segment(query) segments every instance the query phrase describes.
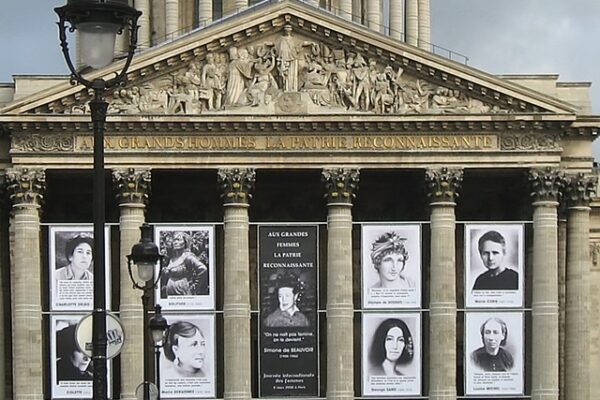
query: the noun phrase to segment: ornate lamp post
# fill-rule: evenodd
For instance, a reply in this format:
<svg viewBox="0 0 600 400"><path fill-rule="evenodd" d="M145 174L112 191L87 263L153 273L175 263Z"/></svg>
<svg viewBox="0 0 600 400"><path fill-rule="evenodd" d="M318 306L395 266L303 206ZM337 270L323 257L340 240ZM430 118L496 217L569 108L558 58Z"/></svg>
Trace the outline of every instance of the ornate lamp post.
<svg viewBox="0 0 600 400"><path fill-rule="evenodd" d="M94 98L89 102L94 134L93 220L94 224L94 300L93 323L93 400L107 400L106 361L106 313L105 294L106 290L104 249L105 245L104 231L105 217L104 131L108 104L104 99L104 91L125 82L127 70L131 64L137 41L137 21L141 13L128 5L128 0L68 0L66 5L54 9L59 17L59 36L62 49L67 64L71 72L71 84L79 83L94 91ZM92 68L101 68L111 63L114 56L114 46L116 35L128 30L130 39L129 50L126 61L117 76L107 81L100 79L88 80L75 68L70 56L67 37L67 29L71 32L78 31L80 35L82 61Z"/></svg>
<svg viewBox="0 0 600 400"><path fill-rule="evenodd" d="M149 324L149 328L151 332L154 343L155 355L155 381L158 391L157 400L160 400L160 370L159 366L160 360L160 350L164 345L169 327L170 327L166 320L161 313L161 306L157 304L155 307L155 312L154 316L150 318Z"/></svg>
<svg viewBox="0 0 600 400"><path fill-rule="evenodd" d="M160 266L158 275L155 280L154 274L156 263L162 258L157 247L152 240L152 230L151 226L147 224L143 224L140 228L141 232L141 240L133 246L131 250L131 254L127 256L128 262L128 269L129 275L134 287L143 291L142 297L144 317L144 325L143 329L144 333L144 349L146 349L148 333L150 329L154 343L162 342L165 333L168 328L168 324L160 313L160 305L155 307L156 312L149 322L147 318L152 293L160 279L162 271L162 263ZM150 379L147 363L144 356L144 399L150 399L150 389L149 385ZM157 364L157 387L158 385L158 362ZM161 350L155 348L155 353ZM134 274L134 265L136 270ZM158 396L160 396L160 388Z"/></svg>

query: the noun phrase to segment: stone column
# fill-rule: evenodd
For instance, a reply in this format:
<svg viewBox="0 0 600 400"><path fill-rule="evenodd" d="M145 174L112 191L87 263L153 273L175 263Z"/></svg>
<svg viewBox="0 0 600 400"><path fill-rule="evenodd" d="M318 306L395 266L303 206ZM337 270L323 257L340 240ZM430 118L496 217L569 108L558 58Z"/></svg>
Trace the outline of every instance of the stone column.
<svg viewBox="0 0 600 400"><path fill-rule="evenodd" d="M143 374L144 357L143 306L140 298L141 292L133 288L129 275L126 255L130 254L132 246L140 240L140 232L139 228L145 221L144 215L150 188L151 175L149 170L137 170L131 168L113 171L113 181L120 210L119 228L120 232L120 318L127 336L127 339L120 355L121 365L121 399L134 400L136 387L145 380Z"/></svg>
<svg viewBox="0 0 600 400"><path fill-rule="evenodd" d="M319 0L306 0L306 3L310 5L315 7L319 7Z"/></svg>
<svg viewBox="0 0 600 400"><path fill-rule="evenodd" d="M352 0L340 0L339 6L338 15L343 18L351 21L353 19ZM376 0L371 0L374 1Z"/></svg>
<svg viewBox="0 0 600 400"><path fill-rule="evenodd" d="M590 295L590 257L589 252L590 240L590 201L595 192L597 180L580 173L568 177L565 192L565 198L568 209L567 213L567 257L566 280L566 309L565 332L565 400L590 400L590 329L589 309Z"/></svg>
<svg viewBox="0 0 600 400"><path fill-rule="evenodd" d="M10 273L12 269L10 262L10 245L9 212L6 200L6 179L0 179L0 263L3 267L0 273L0 309L2 312L10 310L11 300ZM0 318L0 398L10 399L12 395L12 385L10 381L11 373L10 368L11 364L11 338L8 333L12 331L10 318L8 316L4 318Z"/></svg>
<svg viewBox="0 0 600 400"><path fill-rule="evenodd" d="M382 15L382 9L380 0L370 0L367 4L367 18L368 26L371 30L379 32L383 32Z"/></svg>
<svg viewBox="0 0 600 400"><path fill-rule="evenodd" d="M43 362L45 358L42 349L42 331L41 280L40 237L40 209L45 189L45 171L36 169L16 168L7 171L7 187L14 215L14 241L13 256L14 268L11 274L12 291L13 357L13 400L43 400Z"/></svg>
<svg viewBox="0 0 600 400"><path fill-rule="evenodd" d="M395 39L400 40L404 39L404 0L390 0L389 11L389 27L390 31L389 36Z"/></svg>
<svg viewBox="0 0 600 400"><path fill-rule="evenodd" d="M559 311L559 394L564 394L558 398L564 398L565 356L565 336L566 282L566 257L567 235L567 225L564 207L559 207L558 210L558 291Z"/></svg>
<svg viewBox="0 0 600 400"><path fill-rule="evenodd" d="M248 0L223 0L223 16L226 16L232 14L237 13L244 9L248 7Z"/></svg>
<svg viewBox="0 0 600 400"><path fill-rule="evenodd" d="M150 0L135 0L135 8L142 13L138 21L139 28L138 31L138 42L137 47L141 49L147 48L151 46L151 38L150 31L151 33L150 10Z"/></svg>
<svg viewBox="0 0 600 400"><path fill-rule="evenodd" d="M174 38L178 35L179 27L179 0L165 0L165 16L166 36L167 36L166 40L170 40Z"/></svg>
<svg viewBox="0 0 600 400"><path fill-rule="evenodd" d="M431 27L430 4L430 0L418 0L418 44L419 48L429 51L431 50Z"/></svg>
<svg viewBox="0 0 600 400"><path fill-rule="evenodd" d="M419 31L418 4L418 0L406 0L406 14L405 37L405 42L411 45L416 46L418 45Z"/></svg>
<svg viewBox="0 0 600 400"><path fill-rule="evenodd" d="M455 245L455 203L462 180L463 171L454 169L443 168L427 170L425 175L431 210L431 239L430 284L429 369L429 399L434 400L445 400L456 399L456 278Z"/></svg>
<svg viewBox="0 0 600 400"><path fill-rule="evenodd" d="M590 371L598 371L600 368L600 241L595 239L590 248L592 261L591 265L590 294L590 308L591 312L590 321ZM597 399L600 395L600 379L590 379L590 399Z"/></svg>
<svg viewBox="0 0 600 400"><path fill-rule="evenodd" d="M354 389L353 317L353 302L352 275L353 271L352 254L352 216L351 211L352 203L359 180L359 171L355 169L335 168L323 170L322 177L325 185L328 211L327 224L328 237L327 244L327 400L354 400Z"/></svg>
<svg viewBox="0 0 600 400"><path fill-rule="evenodd" d="M564 184L564 177L559 171L549 168L531 170L529 174L533 211L533 260L532 317L532 396L532 400L557 400L559 393L558 389L559 381L558 367L559 363L559 337L558 333L559 321L558 296L558 236L557 209L559 196Z"/></svg>
<svg viewBox="0 0 600 400"><path fill-rule="evenodd" d="M199 0L198 6L199 12L199 24L201 27L206 25L212 22L213 16L213 4L212 0Z"/></svg>
<svg viewBox="0 0 600 400"><path fill-rule="evenodd" d="M251 399L251 355L250 312L249 257L249 246L248 239L249 221L248 210L255 179L255 171L251 169L222 169L218 171L218 179L224 206L224 299L223 303L224 333L224 399L245 400Z"/></svg>

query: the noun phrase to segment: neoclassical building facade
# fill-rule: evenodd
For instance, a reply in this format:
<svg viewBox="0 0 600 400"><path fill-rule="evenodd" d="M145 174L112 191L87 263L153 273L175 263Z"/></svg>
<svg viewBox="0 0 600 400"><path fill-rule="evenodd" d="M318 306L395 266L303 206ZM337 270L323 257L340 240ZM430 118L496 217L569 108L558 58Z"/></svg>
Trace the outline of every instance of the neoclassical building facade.
<svg viewBox="0 0 600 400"><path fill-rule="evenodd" d="M248 1L142 1L134 3L149 18L141 20L140 42L151 44L134 58L127 84L106 95L110 104L105 137L106 183L115 190L106 197L109 238L109 304L126 329L126 342L120 355L111 362L111 398L136 399L135 390L143 380L143 365L161 369L161 397L245 399L266 397L455 399L514 398L583 400L600 398L600 384L592 375L600 366L599 326L600 280L600 224L591 146L600 128L600 117L591 115L586 84L557 82L557 76L494 76L431 53L427 1L263 2L229 17L234 9L249 7ZM55 280L61 229L90 226L92 219L92 135L88 103L92 94L62 78L20 77L20 86L0 86L0 137L5 200L1 206L0 261L2 266L1 381L4 399L88 398L87 379L60 379L60 321L83 315L86 308L58 307ZM204 327L203 375L171 375L183 362L184 353L156 365L150 345L144 346L142 303L129 278L126 256L140 237L139 227L145 222L154 226L157 243L174 251L176 231L205 240L196 253L210 275L210 302L187 303L195 294L169 292L175 275L155 294L170 322L193 320ZM506 240L493 242L519 277L513 287L475 288L472 281L487 268L495 277L480 231L495 231ZM406 274L404 288L385 289L383 267L389 248L403 255L395 276ZM271 327L264 317L284 304L282 287L293 287L294 307L287 323ZM399 320L399 325L384 332L384 358L376 361L378 327ZM89 74L89 78L109 77L121 66L119 62ZM222 14L227 17L182 34L174 33ZM473 361L474 353L493 348L483 368ZM388 348L396 331L403 362ZM274 283L288 273L296 278L294 285ZM160 43L158 31L177 36ZM386 371L386 361L395 362L392 373Z"/></svg>

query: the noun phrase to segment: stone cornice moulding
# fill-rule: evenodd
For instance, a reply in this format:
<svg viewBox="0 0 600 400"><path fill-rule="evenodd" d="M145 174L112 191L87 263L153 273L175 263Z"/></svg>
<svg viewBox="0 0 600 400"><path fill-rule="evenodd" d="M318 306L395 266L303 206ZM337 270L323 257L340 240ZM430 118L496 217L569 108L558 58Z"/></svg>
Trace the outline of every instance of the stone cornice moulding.
<svg viewBox="0 0 600 400"><path fill-rule="evenodd" d="M118 116L109 116L105 125L107 135L129 132L146 133L180 133L261 132L265 133L314 132L368 132L372 133L383 132L412 133L443 132L468 133L473 132L545 132L558 133L565 136L581 136L594 137L599 133L596 125L588 124L573 126L572 116L564 116L548 115L544 117L504 115L506 119L501 119L494 115L400 116L389 116L347 115L309 116L266 116L262 117L248 116L222 116L209 118L198 116L140 116L132 115ZM64 132L72 132L91 135L92 125L87 115L54 115L43 115L0 116L0 132L8 133L29 132L57 133Z"/></svg>
<svg viewBox="0 0 600 400"><path fill-rule="evenodd" d="M284 0L255 10L232 17L203 29L185 35L171 42L147 50L137 55L128 75L133 84L157 73L180 68L196 57L210 51L224 51L227 47L241 45L260 36L281 30L283 25L288 23L292 25L296 33L324 42L363 52L370 57L378 57L381 61L394 63L416 76L472 95L476 98L517 110L571 114L576 114L576 108L566 103L459 63L447 60L434 54L397 41L359 25L295 1ZM84 87L64 84L27 97L0 109L0 114L13 113L19 114L31 112L43 113L79 102L85 102L89 96ZM112 76L119 68L122 62L118 62L108 67L90 74L89 79Z"/></svg>

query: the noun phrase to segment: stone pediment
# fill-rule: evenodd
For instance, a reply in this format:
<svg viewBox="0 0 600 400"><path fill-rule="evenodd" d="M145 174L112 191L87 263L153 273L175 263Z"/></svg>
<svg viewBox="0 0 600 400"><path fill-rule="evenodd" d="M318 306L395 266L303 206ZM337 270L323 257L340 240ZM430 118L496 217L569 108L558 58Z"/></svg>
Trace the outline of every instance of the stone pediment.
<svg viewBox="0 0 600 400"><path fill-rule="evenodd" d="M382 114L386 115L445 114L547 113L574 114L572 107L557 100L389 38L355 24L295 1L287 0L251 10L187 35L167 44L145 51L136 56L128 74L129 83L107 95L111 114L206 115L249 115ZM43 113L80 114L88 112L87 103L91 95L81 86L69 87L65 85L24 99L5 108L0 113ZM109 76L121 67L118 63L87 77Z"/></svg>

